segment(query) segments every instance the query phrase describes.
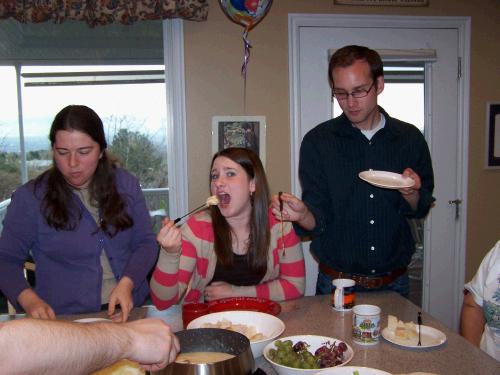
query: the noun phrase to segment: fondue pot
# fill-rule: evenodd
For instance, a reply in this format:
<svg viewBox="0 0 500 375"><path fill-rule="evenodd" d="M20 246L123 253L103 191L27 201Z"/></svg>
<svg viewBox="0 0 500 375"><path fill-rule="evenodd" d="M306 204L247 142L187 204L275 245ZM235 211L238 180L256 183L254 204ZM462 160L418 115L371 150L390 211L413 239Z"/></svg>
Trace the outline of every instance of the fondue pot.
<svg viewBox="0 0 500 375"><path fill-rule="evenodd" d="M249 375L253 373L254 364L254 360L250 346L250 342L247 337L239 333L227 330L215 328L200 328L181 331L176 333L179 340L181 353L200 352L220 352L234 355L234 357L223 361L212 363L195 364L187 363L172 363L162 370L155 372L151 372L152 375L219 375L223 374L238 375Z"/></svg>

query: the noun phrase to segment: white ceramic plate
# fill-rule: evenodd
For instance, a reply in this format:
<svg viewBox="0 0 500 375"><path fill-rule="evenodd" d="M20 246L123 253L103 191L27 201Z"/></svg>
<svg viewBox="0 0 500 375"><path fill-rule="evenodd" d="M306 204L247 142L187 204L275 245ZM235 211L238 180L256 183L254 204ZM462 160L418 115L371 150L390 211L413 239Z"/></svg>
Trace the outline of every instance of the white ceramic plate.
<svg viewBox="0 0 500 375"><path fill-rule="evenodd" d="M110 322L112 321L110 319L100 318L84 318L80 319L74 320L74 322L83 323L101 322L105 321Z"/></svg>
<svg viewBox="0 0 500 375"><path fill-rule="evenodd" d="M381 171L368 170L359 173L358 176L363 180L375 186L384 188L393 189L407 188L412 186L416 183L412 178L408 177L404 177L400 174L391 172Z"/></svg>
<svg viewBox="0 0 500 375"><path fill-rule="evenodd" d="M446 342L447 339L445 334L439 330L428 326L422 325L421 328L421 346L418 346L418 337L406 340L395 336L394 332L390 331L387 327L382 330L382 336L387 340L397 345L405 347L410 348L420 349L433 347L438 346ZM417 334L419 329L417 325Z"/></svg>
<svg viewBox="0 0 500 375"><path fill-rule="evenodd" d="M358 371L359 375L391 375L391 373L373 368L354 366L345 366L341 367L336 367L318 372L314 375L353 375L354 371Z"/></svg>

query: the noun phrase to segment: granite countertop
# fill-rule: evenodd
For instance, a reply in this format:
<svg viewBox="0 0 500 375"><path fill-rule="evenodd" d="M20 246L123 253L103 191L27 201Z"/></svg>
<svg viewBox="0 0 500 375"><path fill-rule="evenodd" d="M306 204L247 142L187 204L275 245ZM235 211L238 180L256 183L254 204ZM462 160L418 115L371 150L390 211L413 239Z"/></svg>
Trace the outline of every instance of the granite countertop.
<svg viewBox="0 0 500 375"><path fill-rule="evenodd" d="M422 349L405 348L394 344L381 338L378 344L371 346L365 346L354 343L352 339L352 312L337 312L330 307L330 295L306 297L281 303L282 311L279 317L287 325L282 337L301 334L309 334L333 337L344 341L354 349L354 356L349 365L370 367L396 374L416 372L427 372L441 375L454 374L480 375L489 374L500 375L500 364L482 351L472 345L462 337L451 330L444 324L426 313L422 313L423 324L441 330L447 337L447 341L440 346ZM381 328L387 327L387 314L396 315L399 320L416 322L419 308L408 300L393 292L357 293L356 304L372 304L381 307ZM269 375L277 374L263 356L256 359L256 366L261 368Z"/></svg>

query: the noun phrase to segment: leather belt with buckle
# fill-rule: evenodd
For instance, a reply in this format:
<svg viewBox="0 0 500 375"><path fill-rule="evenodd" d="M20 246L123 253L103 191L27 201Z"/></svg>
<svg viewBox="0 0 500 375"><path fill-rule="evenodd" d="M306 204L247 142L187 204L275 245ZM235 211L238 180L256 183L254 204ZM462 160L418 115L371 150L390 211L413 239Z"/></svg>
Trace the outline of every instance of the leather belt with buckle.
<svg viewBox="0 0 500 375"><path fill-rule="evenodd" d="M357 283L355 284L368 289L374 289L379 288L385 285L391 284L395 279L407 272L407 268L403 268L392 271L384 275L371 277L367 276L358 275L347 273L337 271L324 264L320 264L319 268L321 272L329 276L333 279L344 278L348 278L352 279Z"/></svg>

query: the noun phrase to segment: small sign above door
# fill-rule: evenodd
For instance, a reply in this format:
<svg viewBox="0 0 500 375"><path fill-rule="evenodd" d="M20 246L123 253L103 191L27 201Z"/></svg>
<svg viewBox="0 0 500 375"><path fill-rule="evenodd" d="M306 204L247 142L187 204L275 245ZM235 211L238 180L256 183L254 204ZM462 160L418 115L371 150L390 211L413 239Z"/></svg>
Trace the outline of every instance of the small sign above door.
<svg viewBox="0 0 500 375"><path fill-rule="evenodd" d="M367 6L371 5L372 6L427 6L429 1L430 0L334 0L334 4L343 5L363 5Z"/></svg>

